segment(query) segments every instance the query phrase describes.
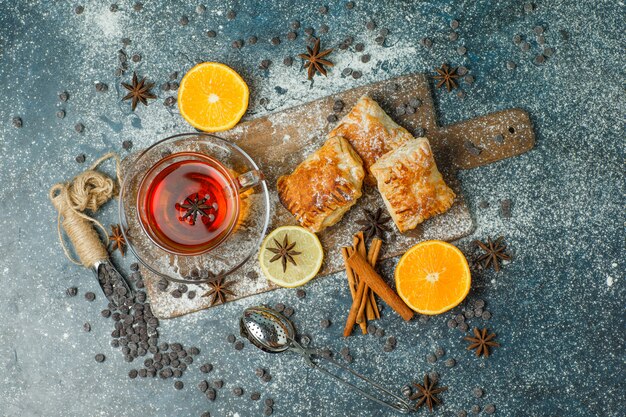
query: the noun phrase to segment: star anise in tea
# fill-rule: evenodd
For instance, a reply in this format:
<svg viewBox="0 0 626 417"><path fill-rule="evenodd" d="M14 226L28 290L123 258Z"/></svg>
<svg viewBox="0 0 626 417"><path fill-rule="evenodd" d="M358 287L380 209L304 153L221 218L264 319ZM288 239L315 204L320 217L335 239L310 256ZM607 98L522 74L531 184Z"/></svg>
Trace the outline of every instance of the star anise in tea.
<svg viewBox="0 0 626 417"><path fill-rule="evenodd" d="M385 232L390 232L390 229L386 225L391 219L390 217L385 215L382 208L375 209L375 211L364 209L364 215L362 219L355 221L363 228L359 229L364 232L364 236L366 241L374 237L377 237L383 240Z"/></svg>
<svg viewBox="0 0 626 417"><path fill-rule="evenodd" d="M486 269L491 266L498 272L500 271L500 265L503 260L507 261L511 260L511 256L506 253L506 245L503 241L504 237L501 236L494 241L493 242L489 236L486 242L482 242L476 239L474 242L484 253L474 260L478 264L484 269Z"/></svg>
<svg viewBox="0 0 626 417"><path fill-rule="evenodd" d="M487 328L483 328L482 331L475 327L474 326L473 331L474 337L468 336L464 337L464 340L471 342L467 349L468 350L475 350L476 356L481 356L488 357L490 353L489 351L489 347L499 347L500 345L494 339L497 335L494 333L488 334Z"/></svg>
<svg viewBox="0 0 626 417"><path fill-rule="evenodd" d="M133 111L136 109L138 103L140 102L147 106L148 104L148 99L154 99L157 97L150 91L154 85L154 83L147 82L145 77L140 80L139 81L137 75L134 71L131 85L127 83L122 83L122 85L125 89L129 91L122 99L123 101L128 100L132 100L131 107Z"/></svg>
<svg viewBox="0 0 626 417"><path fill-rule="evenodd" d="M111 225L112 234L109 236L110 244L112 248L111 251L119 250L122 256L125 256L125 251L127 244L126 240L122 231L122 227L118 224L116 225ZM124 231L128 234L128 229Z"/></svg>
<svg viewBox="0 0 626 417"><path fill-rule="evenodd" d="M181 219L182 220L188 220L191 225L193 225L196 223L198 215L202 217L206 217L210 220L214 220L214 216L208 212L212 207L212 205L206 203L209 197L200 198L200 195L197 193L190 197L186 198L183 204L178 204L179 208L185 211Z"/></svg>
<svg viewBox="0 0 626 417"><path fill-rule="evenodd" d="M450 67L446 64L443 64L441 68L437 68L434 70L438 73L433 78L439 81L436 88L441 88L444 84L449 92L450 91L458 87L456 80L459 78L456 67Z"/></svg>
<svg viewBox="0 0 626 417"><path fill-rule="evenodd" d="M268 247L266 249L275 254L270 260L270 262L274 262L280 260L282 264L283 272L286 272L287 266L287 262L291 263L295 266L297 264L294 257L301 254L301 252L295 251L296 242L290 243L289 241L288 234L285 234L282 244L274 238L273 239L275 246L274 248Z"/></svg>
<svg viewBox="0 0 626 417"><path fill-rule="evenodd" d="M331 67L335 65L333 63L324 58L334 50L332 49L328 49L320 52L320 39L318 38L315 42L314 46L312 49L308 46L306 47L308 53L299 54L299 57L306 61L304 67L308 69L308 79L312 79L317 72L325 76L327 75L327 71L325 67Z"/></svg>
<svg viewBox="0 0 626 417"><path fill-rule="evenodd" d="M234 283L232 282L224 282L224 277L220 277L216 279L207 283L209 287L209 291L202 295L202 297L212 297L211 301L211 305L215 305L218 301L222 304L227 300L227 296L233 296L235 295L233 291L228 288Z"/></svg>
<svg viewBox="0 0 626 417"><path fill-rule="evenodd" d="M449 388L443 387L435 388L436 382L429 379L427 373L424 377L424 381L423 385L416 382L413 382L414 387L418 390L414 394L409 397L412 400L418 400L415 406L415 410L424 405L427 405L430 411L432 411L434 405L441 404L441 400L438 399L435 395L445 391Z"/></svg>

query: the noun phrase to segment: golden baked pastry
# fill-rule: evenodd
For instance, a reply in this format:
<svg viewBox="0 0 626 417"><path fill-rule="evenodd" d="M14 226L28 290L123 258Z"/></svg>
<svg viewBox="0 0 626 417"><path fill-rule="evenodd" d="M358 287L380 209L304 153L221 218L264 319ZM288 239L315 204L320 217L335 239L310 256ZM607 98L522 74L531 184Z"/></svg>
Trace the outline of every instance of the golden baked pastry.
<svg viewBox="0 0 626 417"><path fill-rule="evenodd" d="M409 141L395 150L383 156L371 167L371 171L377 181L378 188L383 198L389 212L399 230L403 232L413 229L425 220L448 210L454 202L455 194L445 183L435 163L428 139L424 138L417 138Z"/></svg>
<svg viewBox="0 0 626 417"><path fill-rule="evenodd" d="M395 123L375 101L367 96L362 96L349 113L341 119L338 125L329 133L329 137L338 135L347 139L356 151L363 161L367 176L366 181L373 186L376 182L370 171L370 167L382 156L414 138L407 130Z"/></svg>
<svg viewBox="0 0 626 417"><path fill-rule="evenodd" d="M346 211L353 206L361 195L362 183L365 175L361 159L344 137L336 136L327 140L324 145L300 164L290 175L282 176L277 181L278 194L281 202L296 218L302 226L314 232L318 232L338 222Z"/></svg>

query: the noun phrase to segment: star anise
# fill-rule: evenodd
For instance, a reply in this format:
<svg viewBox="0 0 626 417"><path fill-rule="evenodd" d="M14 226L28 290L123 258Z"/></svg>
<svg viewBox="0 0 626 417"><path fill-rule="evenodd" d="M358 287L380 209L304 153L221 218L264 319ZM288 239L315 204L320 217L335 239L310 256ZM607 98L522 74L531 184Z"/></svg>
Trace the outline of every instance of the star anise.
<svg viewBox="0 0 626 417"><path fill-rule="evenodd" d="M121 227L118 223L117 225L111 225L112 234L109 236L110 242L111 247L112 245L112 251L119 250L122 256L125 256L125 251L127 244L126 240L122 231ZM126 235L129 232L127 228L125 231Z"/></svg>
<svg viewBox="0 0 626 417"><path fill-rule="evenodd" d="M122 83L122 86L130 92L123 97L122 101L132 99L132 103L131 107L133 111L136 109L138 103L140 102L147 106L148 104L147 99L154 99L157 97L150 91L154 85L154 83L147 82L145 77L139 81L136 73L134 71L132 80L132 84Z"/></svg>
<svg viewBox="0 0 626 417"><path fill-rule="evenodd" d="M496 337L496 333L487 334L488 332L487 328L483 328L481 332L476 326L473 330L474 337L468 336L464 337L464 340L471 342L467 349L468 350L475 350L476 356L481 356L488 357L490 353L489 352L489 347L499 347L500 345L493 339Z"/></svg>
<svg viewBox="0 0 626 417"><path fill-rule="evenodd" d="M270 259L270 262L274 262L280 259L283 267L283 272L286 272L287 266L287 260L294 265L298 265L293 257L302 253L294 250L297 242L289 243L289 239L286 233L282 244L274 238L273 240L275 244L274 248L267 247L268 250L276 255Z"/></svg>
<svg viewBox="0 0 626 417"><path fill-rule="evenodd" d="M181 219L181 220L185 220L189 218L189 221L191 225L195 224L198 215L206 217L211 219L211 215L207 212L213 207L205 202L210 198L208 196L201 199L199 194L197 193L192 196L186 198L183 204L179 204L177 207L185 210L185 212Z"/></svg>
<svg viewBox="0 0 626 417"><path fill-rule="evenodd" d="M306 61L304 67L308 69L308 79L312 79L317 72L325 76L327 75L327 71L325 66L330 67L334 66L333 63L323 58L329 54L334 50L332 49L328 49L320 52L320 39L316 39L313 49L307 46L307 54L299 54L299 57Z"/></svg>
<svg viewBox="0 0 626 417"><path fill-rule="evenodd" d="M363 210L363 218L355 222L363 227L360 230L364 232L364 236L366 241L375 236L384 239L384 232L390 232L390 229L385 224L392 219L388 216L384 215L382 208L379 208L374 211L366 209Z"/></svg>
<svg viewBox="0 0 626 417"><path fill-rule="evenodd" d="M502 242L504 238L500 236L493 242L489 236L486 242L482 242L478 240L473 241L477 246L485 252L485 253L476 258L475 262L480 265L484 269L486 269L492 265L496 272L500 272L500 265L502 260L511 261L511 256L506 253L506 244Z"/></svg>
<svg viewBox="0 0 626 417"><path fill-rule="evenodd" d="M415 406L415 410L424 405L427 405L430 411L432 411L434 405L441 404L441 401L434 395L445 391L449 388L445 387L434 388L436 384L436 382L429 379L428 375L425 375L423 385L413 381L413 384L417 390L413 395L409 397L412 400L418 400Z"/></svg>
<svg viewBox="0 0 626 417"><path fill-rule="evenodd" d="M202 297L211 297L212 295L211 305L215 304L219 301L222 305L226 300L226 296L235 296L234 292L228 288L234 283L232 282L224 282L224 277L220 277L212 281L208 282L209 287L209 291L202 295Z"/></svg>
<svg viewBox="0 0 626 417"><path fill-rule="evenodd" d="M440 80L437 85L437 88L443 87L444 83L448 91L450 91L458 87L456 80L460 77L456 72L458 67L450 67L446 64L443 64L441 68L437 68L434 70L438 73L433 78L437 80Z"/></svg>

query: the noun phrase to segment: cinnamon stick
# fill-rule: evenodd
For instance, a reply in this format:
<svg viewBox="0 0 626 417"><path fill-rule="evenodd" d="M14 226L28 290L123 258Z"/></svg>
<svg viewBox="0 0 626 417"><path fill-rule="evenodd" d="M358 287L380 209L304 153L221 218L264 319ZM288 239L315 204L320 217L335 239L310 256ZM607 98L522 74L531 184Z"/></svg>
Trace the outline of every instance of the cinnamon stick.
<svg viewBox="0 0 626 417"><path fill-rule="evenodd" d="M361 280L357 289L356 294L351 307L346 324L344 328L343 336L348 337L352 332L357 316L360 305L361 298L365 288L365 281Z"/></svg>
<svg viewBox="0 0 626 417"><path fill-rule="evenodd" d="M354 300L356 294L357 284L355 280L354 274L351 267L348 264L348 259L351 254L350 247L341 247L341 253L344 260L348 282L349 289L353 300Z"/></svg>
<svg viewBox="0 0 626 417"><path fill-rule="evenodd" d="M367 261L362 255L355 251L348 259L348 264L359 277L360 281L359 288L364 282L395 311L406 321L410 320L413 316L413 312L395 292L385 282L382 278Z"/></svg>
<svg viewBox="0 0 626 417"><path fill-rule="evenodd" d="M367 323L365 319L365 312L369 304L369 289L366 284L360 302L359 309L357 313L356 323L358 323L360 327L363 334L367 334ZM358 252L360 254L365 257L366 255L365 239L362 231L357 233L353 237L353 248L352 253Z"/></svg>
<svg viewBox="0 0 626 417"><path fill-rule="evenodd" d="M372 267L375 267L379 256L382 245L382 240L378 238L374 238L370 247L368 254L368 261ZM380 317L380 313L376 302L375 297L373 290L368 292L369 298L369 303L372 307L373 313L373 317L366 317L370 320L379 319Z"/></svg>

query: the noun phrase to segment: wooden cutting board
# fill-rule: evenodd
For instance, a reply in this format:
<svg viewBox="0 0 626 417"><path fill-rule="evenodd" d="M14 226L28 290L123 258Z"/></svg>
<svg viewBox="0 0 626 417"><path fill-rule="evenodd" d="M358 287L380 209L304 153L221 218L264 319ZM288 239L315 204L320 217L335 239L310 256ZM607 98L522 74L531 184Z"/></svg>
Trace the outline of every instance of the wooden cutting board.
<svg viewBox="0 0 626 417"><path fill-rule="evenodd" d="M326 140L326 134L336 125L326 120L333 112L333 105L337 99L344 103L344 110L336 114L339 119L347 113L361 96L366 94L375 99L394 120L418 137L423 128L423 135L429 138L438 166L446 181L455 191L457 198L452 208L446 213L429 220L407 235L402 235L395 229L388 237L381 255L383 259L401 254L420 241L431 239L453 241L469 234L473 229L472 219L464 200L456 175L457 169L469 169L521 154L533 148L535 140L532 125L527 113L520 109L508 109L444 127L438 125L427 77L423 74L413 74L353 89L328 97L242 123L230 131L218 134L239 145L258 163L266 177L271 194L272 214L269 231L284 224L295 224L295 220L278 201L275 182L279 176L289 173L307 156L316 150ZM361 217L363 208L385 207L376 189L366 187L363 196L339 223L319 234L325 253L325 261L319 277L344 269L339 247L350 245L354 234L359 228L355 221ZM191 300L185 296L177 299L157 289L158 277L142 266L141 270L154 314L160 318L171 318L210 307L209 298L197 297ZM239 271L226 279L234 281L235 300L277 288L266 280L253 259ZM398 108L407 105L414 98L422 103L414 109L416 113L399 115ZM190 289L201 295L207 290L205 286L188 285ZM169 292L177 285L170 284ZM125 160L126 164L132 160L132 156Z"/></svg>

